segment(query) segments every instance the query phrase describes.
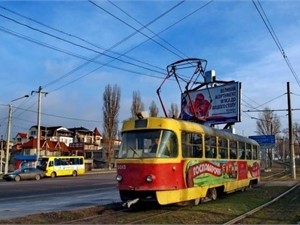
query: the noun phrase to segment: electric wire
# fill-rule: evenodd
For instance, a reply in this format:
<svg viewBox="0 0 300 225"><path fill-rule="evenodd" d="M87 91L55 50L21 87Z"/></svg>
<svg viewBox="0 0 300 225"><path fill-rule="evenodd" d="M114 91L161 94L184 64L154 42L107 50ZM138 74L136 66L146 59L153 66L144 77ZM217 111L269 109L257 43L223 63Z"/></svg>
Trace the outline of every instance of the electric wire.
<svg viewBox="0 0 300 225"><path fill-rule="evenodd" d="M33 27L15 20L4 15L0 14L0 17L2 17L18 24L26 27L35 31L42 33L51 37L59 40L73 45L84 49L107 57L112 59L117 60L124 63L134 66L147 70L154 72L160 72L143 66L120 59L120 57L114 57L109 55L104 52L100 52L91 48L73 42L49 33Z"/></svg>
<svg viewBox="0 0 300 225"><path fill-rule="evenodd" d="M254 0L252 0L253 3L256 9L264 23L268 30L275 43L289 68L297 83L300 88L300 82L299 77L294 69L287 56L276 34L262 6L258 0L257 1L260 8L260 11Z"/></svg>
<svg viewBox="0 0 300 225"><path fill-rule="evenodd" d="M128 50L119 56L122 56L127 54L143 44L169 29L180 22L202 9L210 4L213 0L199 7L195 10L185 16L171 25L167 27L163 30L158 33L154 34L151 38L151 39L147 39L134 47ZM103 65L99 67L79 77L74 80L59 87L55 89L55 91L64 87L96 71L106 65ZM136 34L138 33L136 32L134 32L117 43L108 49L109 50L111 50L124 42ZM150 25L156 21L157 19L161 17L162 16L159 16L146 25L143 26L146 27ZM67 76L73 73L74 70L76 71L78 69L76 68L73 70L63 76ZM153 76L153 77L157 78L162 79L161 77ZM107 65L113 61L113 60L109 62L108 61ZM82 65L78 67L82 67L86 65ZM98 56L94 57L97 58Z"/></svg>
<svg viewBox="0 0 300 225"><path fill-rule="evenodd" d="M1 8L7 11L33 22L38 24L47 28L65 35L69 37L71 37L86 43L94 47L107 51L105 48L100 46L85 39L73 34L71 34L56 28L48 25L37 20L23 15L12 10L7 8L0 5L0 9ZM161 69L160 67L156 66L146 62L141 61L132 57L124 55L121 56L123 56L129 59L146 65L151 66L154 68ZM109 52L117 55L121 55L118 52L112 51L108 51Z"/></svg>
<svg viewBox="0 0 300 225"><path fill-rule="evenodd" d="M168 27L169 28L172 26ZM178 20L177 22L179 22ZM167 30L166 28L165 30ZM155 36L157 36L156 34ZM196 11L195 10L195 12L196 12ZM174 25L174 24L173 23L173 25Z"/></svg>
<svg viewBox="0 0 300 225"><path fill-rule="evenodd" d="M274 98L273 98L270 100L262 104L261 104L254 108L258 109L259 107L260 109L260 107L265 105L280 98L285 95L287 94L285 93L283 94L282 94ZM248 110L249 113L251 110ZM258 110L254 110L256 111Z"/></svg>
<svg viewBox="0 0 300 225"><path fill-rule="evenodd" d="M147 27L145 28L153 34L166 44L173 48L175 50L183 56L187 58L188 58L188 56L173 45L171 44L167 41L161 37L149 28ZM110 0L107 0L107 1L122 12L126 15L132 19L136 22L143 27L146 26L138 20L132 16L127 12L120 7L116 4ZM153 38L152 36L151 38ZM180 58L182 58L181 56Z"/></svg>
<svg viewBox="0 0 300 225"><path fill-rule="evenodd" d="M24 35L22 36L21 34L17 34L17 33L12 31L8 31L7 29L3 28L3 31L7 32L11 34L17 35L17 37L25 38L25 39L29 41L33 41L35 43L38 44L43 45L43 44L37 41L34 41L32 40L34 39L32 39L28 37L26 37L26 39ZM175 23L176 24L188 17L192 15L213 1L210 1L209 3L205 4L205 5L198 8L191 13L187 15L180 20ZM167 30L173 26L175 25L173 23L173 25L166 28L162 31L159 33L161 33ZM60 51L64 53L66 53L66 52L56 48L56 49L53 47L51 47L52 49ZM43 46L50 47L49 45L45 45ZM69 55L74 55L72 54L68 52ZM62 86L61 87L67 86L66 85L66 84ZM158 34L154 35L155 36ZM73 70L72 72L74 72ZM76 80L78 80L77 78Z"/></svg>
<svg viewBox="0 0 300 225"><path fill-rule="evenodd" d="M107 10L100 6L94 2L90 0L88 0L89 2L95 6L113 17L126 25L133 29L137 32L141 34L154 42L166 50L172 53L180 58L182 58L181 56L172 50L163 45L148 35L142 32L141 31L147 27L155 21L151 21L145 25L138 29L134 27L125 21L116 16ZM182 1L181 1L174 6L172 7L164 13L162 14L157 18L155 18L155 20L159 19L176 8L180 5L186 1L184 0Z"/></svg>
<svg viewBox="0 0 300 225"><path fill-rule="evenodd" d="M81 76L75 80L72 81L55 89L56 90L57 90L70 84L90 74L103 67L103 66L107 66L113 61L115 60L113 60L108 63L104 64L101 66L97 68L92 71ZM122 39L122 40L118 42L108 49L109 50L111 50L121 44L122 44L130 38L137 34L138 32L139 31L135 31L135 32ZM146 25L143 27L146 27L153 23L161 17L161 14L160 16L156 18ZM126 54L121 54L123 55L119 55L122 56ZM95 58L99 57L100 56L96 56ZM170 11L169 9L167 12ZM83 66L82 64L80 67ZM160 78L162 79L161 76Z"/></svg>
<svg viewBox="0 0 300 225"><path fill-rule="evenodd" d="M139 72L125 68L124 68L117 66L110 65L106 63L100 62L95 60L98 56L91 59L81 55L62 49L40 41L36 40L32 38L8 29L1 26L0 27L0 31L10 34L17 37L31 42L39 45L68 55L84 60L88 62L92 62L110 67L116 69L141 75L143 75L152 77L154 76L144 74L144 73ZM150 69L150 71L162 74L165 74L162 72ZM73 72L79 68L81 68L85 65L81 65L81 66L76 68L73 70L71 71Z"/></svg>
<svg viewBox="0 0 300 225"><path fill-rule="evenodd" d="M65 51L61 49L56 48L52 46L51 48L53 49L72 56L83 59L87 61L84 65L79 66L79 67L74 69L66 74L65 73L62 77L58 78L50 83L43 86L44 87L46 87L52 84L57 82L61 79L70 75L86 65L91 62L94 62L96 57L92 59L88 60L88 59L82 56L76 55L69 52ZM30 20L36 22L52 29L63 33L73 37L76 37L76 36L69 34L68 34L57 29L44 24L40 22L24 16L15 12L4 7L0 7L2 8L16 14L17 15L21 16ZM198 8L175 23L176 24L181 21L185 19L201 9L213 1L211 1L206 4ZM167 27L167 28L160 32L161 33L165 31L171 27L172 26ZM11 34L13 33L13 31L9 32L8 30L5 31ZM32 39L30 40L30 38L26 38L27 40L31 41L33 41ZM35 42L34 43L38 44L38 41L34 41ZM67 84L60 86L63 87L67 85ZM134 71L130 71L126 70L129 72L133 72L134 74ZM49 47L51 47L48 45L43 45ZM103 65L107 65L108 67L108 64L101 64ZM157 36L157 34L153 36L153 37ZM78 39L82 40L82 39L77 37ZM120 42L122 43L124 40L124 39ZM125 56L125 54L122 54L122 56ZM75 81L80 80L78 78ZM20 33L18 36L21 37ZM156 76L155 76L153 77L160 78ZM81 78L85 76L86 75L82 76L81 77ZM156 19L152 21L154 22ZM5 29L4 27L2 31ZM126 40L128 37L125 38L125 39ZM129 51L125 52L128 53ZM57 89L54 90L58 90L58 87ZM173 23L172 27L174 25ZM130 34L129 38L131 36ZM116 46L115 44L114 48ZM71 83L75 82L74 81L72 82ZM24 36L22 37L25 38ZM119 69L121 68L116 68ZM88 73L89 74L92 72ZM139 74L142 75L144 74Z"/></svg>

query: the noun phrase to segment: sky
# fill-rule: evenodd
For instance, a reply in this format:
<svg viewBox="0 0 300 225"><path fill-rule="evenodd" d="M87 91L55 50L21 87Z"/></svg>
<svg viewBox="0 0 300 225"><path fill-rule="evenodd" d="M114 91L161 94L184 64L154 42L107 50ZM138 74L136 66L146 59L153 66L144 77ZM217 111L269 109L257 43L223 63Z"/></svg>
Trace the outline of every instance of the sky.
<svg viewBox="0 0 300 225"><path fill-rule="evenodd" d="M7 138L8 110L9 103L13 108L11 138L19 132L28 132L29 128L37 124L38 99L37 90L42 87L41 110L41 126L84 127L91 130L97 127L101 134L103 130L103 93L107 85L117 85L121 92L119 119L121 128L122 121L130 117L133 92L139 92L146 111L153 100L159 108L159 115L164 116L156 91L167 74L166 67L179 60L190 58L207 59L206 70L215 70L218 80L228 81L233 80L242 83L241 121L234 125L235 132L244 136L255 135L257 118L265 107L272 109L280 117L282 131L288 127L287 106L287 83L290 82L291 98L291 107L293 111L293 122L300 123L300 100L300 85L298 79L300 68L300 1L285 0L237 1L224 0L206 1L202 0L184 1L164 1L160 0L150 1L137 0L129 1L64 1L0 1L0 137ZM180 89L171 81L160 90L165 106L169 109L172 102L180 105ZM27 94L29 98L21 98ZM263 21L261 14L266 16Z"/></svg>

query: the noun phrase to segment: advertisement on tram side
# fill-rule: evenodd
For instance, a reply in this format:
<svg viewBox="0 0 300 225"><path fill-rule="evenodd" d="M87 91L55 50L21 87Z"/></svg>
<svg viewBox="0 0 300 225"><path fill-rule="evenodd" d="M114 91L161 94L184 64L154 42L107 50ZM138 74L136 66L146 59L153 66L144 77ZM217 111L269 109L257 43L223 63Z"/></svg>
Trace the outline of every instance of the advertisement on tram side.
<svg viewBox="0 0 300 225"><path fill-rule="evenodd" d="M191 160L187 162L185 167L186 175L186 181L187 187L191 187L211 185L222 183L229 181L235 181L254 178L260 176L259 172L260 170L258 162L236 161L207 161Z"/></svg>

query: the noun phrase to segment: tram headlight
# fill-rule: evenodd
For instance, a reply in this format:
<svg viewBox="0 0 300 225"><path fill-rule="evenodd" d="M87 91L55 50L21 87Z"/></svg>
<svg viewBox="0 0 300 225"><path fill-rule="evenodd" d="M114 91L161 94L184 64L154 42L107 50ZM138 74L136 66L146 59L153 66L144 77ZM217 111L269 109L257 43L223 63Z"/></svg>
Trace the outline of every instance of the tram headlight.
<svg viewBox="0 0 300 225"><path fill-rule="evenodd" d="M123 177L121 175L117 175L116 178L116 179L118 182L122 181Z"/></svg>
<svg viewBox="0 0 300 225"><path fill-rule="evenodd" d="M154 176L153 175L149 175L146 177L146 181L149 183L153 182L154 178Z"/></svg>

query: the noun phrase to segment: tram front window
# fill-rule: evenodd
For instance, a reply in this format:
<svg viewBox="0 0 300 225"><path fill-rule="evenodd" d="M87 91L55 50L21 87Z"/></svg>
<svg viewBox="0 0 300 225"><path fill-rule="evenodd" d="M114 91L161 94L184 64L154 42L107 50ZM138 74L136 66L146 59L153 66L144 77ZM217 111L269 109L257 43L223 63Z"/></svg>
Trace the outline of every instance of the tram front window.
<svg viewBox="0 0 300 225"><path fill-rule="evenodd" d="M177 140L176 136L172 131L164 130L139 130L137 131L125 132L122 134L122 138L120 150L117 158L163 158L176 157L178 154Z"/></svg>

